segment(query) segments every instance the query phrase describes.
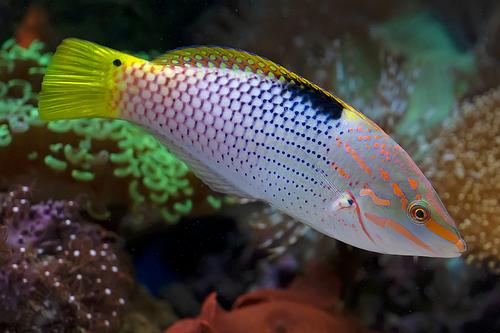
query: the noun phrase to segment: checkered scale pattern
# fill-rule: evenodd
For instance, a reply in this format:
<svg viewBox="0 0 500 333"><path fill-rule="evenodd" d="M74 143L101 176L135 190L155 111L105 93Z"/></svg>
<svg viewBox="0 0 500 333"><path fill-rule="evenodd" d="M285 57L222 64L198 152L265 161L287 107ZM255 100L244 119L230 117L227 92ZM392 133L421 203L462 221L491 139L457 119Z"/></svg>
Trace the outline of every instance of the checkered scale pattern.
<svg viewBox="0 0 500 333"><path fill-rule="evenodd" d="M259 72L240 62L239 66L223 66L215 60L213 64L179 63L173 58L160 63L126 67L118 80L124 83L121 93L121 117L143 126L154 133L182 158L214 189L273 202L280 208L293 213L298 217L316 215L318 206L326 200L315 188L322 185L320 175L331 174L331 162L327 157L333 144L334 130L340 130L340 118L343 106L331 100L330 96L317 91L315 87L303 85L278 67L267 68L256 62ZM207 168L219 178L232 185L233 191L206 175ZM283 76L269 75L273 69Z"/></svg>

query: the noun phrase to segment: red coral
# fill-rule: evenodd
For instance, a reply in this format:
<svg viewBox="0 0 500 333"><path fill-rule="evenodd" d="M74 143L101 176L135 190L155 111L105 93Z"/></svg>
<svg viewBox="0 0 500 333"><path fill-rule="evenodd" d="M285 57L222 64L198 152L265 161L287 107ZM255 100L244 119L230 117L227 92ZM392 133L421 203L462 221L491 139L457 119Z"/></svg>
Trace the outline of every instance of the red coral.
<svg viewBox="0 0 500 333"><path fill-rule="evenodd" d="M217 302L215 293L211 294L206 300L198 318L181 320L165 331L165 333L248 333L262 332L271 333L296 333L300 332L317 333L346 332L366 332L354 318L339 309L339 282L332 272L322 266L313 265L305 277L296 279L289 288L281 290L263 289L241 296L229 312L222 309Z"/></svg>
<svg viewBox="0 0 500 333"><path fill-rule="evenodd" d="M16 31L16 41L21 47L28 48L35 39L46 43L51 40L52 30L50 26L47 10L39 4L34 3L29 6L24 17Z"/></svg>

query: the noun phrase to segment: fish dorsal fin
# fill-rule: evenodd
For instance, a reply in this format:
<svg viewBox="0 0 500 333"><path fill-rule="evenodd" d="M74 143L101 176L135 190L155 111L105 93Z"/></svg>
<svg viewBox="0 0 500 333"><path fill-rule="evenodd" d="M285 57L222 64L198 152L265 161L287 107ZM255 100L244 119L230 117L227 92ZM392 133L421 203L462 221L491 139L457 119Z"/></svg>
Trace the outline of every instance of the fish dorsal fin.
<svg viewBox="0 0 500 333"><path fill-rule="evenodd" d="M168 66L229 69L235 71L248 72L290 83L315 91L328 98L340 104L345 108L351 108L337 97L313 83L266 58L241 50L230 48L210 46L197 46L175 49L151 61L154 64Z"/></svg>
<svg viewBox="0 0 500 333"><path fill-rule="evenodd" d="M163 55L153 60L152 63L156 64L187 67L196 67L215 68L230 69L238 71L245 71L279 78L282 76L285 78L293 76L297 76L281 66L269 60L254 54L244 51L231 48L202 46L192 47L181 48L170 51Z"/></svg>

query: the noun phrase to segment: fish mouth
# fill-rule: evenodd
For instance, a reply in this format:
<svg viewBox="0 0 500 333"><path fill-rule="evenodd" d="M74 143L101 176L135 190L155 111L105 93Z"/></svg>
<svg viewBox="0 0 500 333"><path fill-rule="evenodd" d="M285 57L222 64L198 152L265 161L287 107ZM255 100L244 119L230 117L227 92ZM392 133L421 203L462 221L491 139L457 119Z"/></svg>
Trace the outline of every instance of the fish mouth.
<svg viewBox="0 0 500 333"><path fill-rule="evenodd" d="M461 254L467 251L467 244L464 239L460 238L455 242L455 245L459 253Z"/></svg>
<svg viewBox="0 0 500 333"><path fill-rule="evenodd" d="M446 246L437 247L434 248L435 254L434 256L436 256L444 258L454 258L459 257L464 253L467 251L467 245L465 241L460 236L456 242ZM454 244L451 246L449 245Z"/></svg>

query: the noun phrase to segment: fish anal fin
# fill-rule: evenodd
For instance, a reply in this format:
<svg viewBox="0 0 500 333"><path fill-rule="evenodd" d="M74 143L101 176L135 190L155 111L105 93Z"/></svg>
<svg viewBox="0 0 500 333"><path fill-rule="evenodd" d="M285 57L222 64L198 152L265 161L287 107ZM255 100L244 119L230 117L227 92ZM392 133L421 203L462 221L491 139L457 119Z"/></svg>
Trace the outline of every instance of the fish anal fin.
<svg viewBox="0 0 500 333"><path fill-rule="evenodd" d="M277 258L284 254L288 249L300 241L310 228L306 225L295 220L287 215L278 211L271 207L267 207L250 215L251 225L256 231L256 236L258 244L258 248L266 252L268 259L272 260Z"/></svg>

